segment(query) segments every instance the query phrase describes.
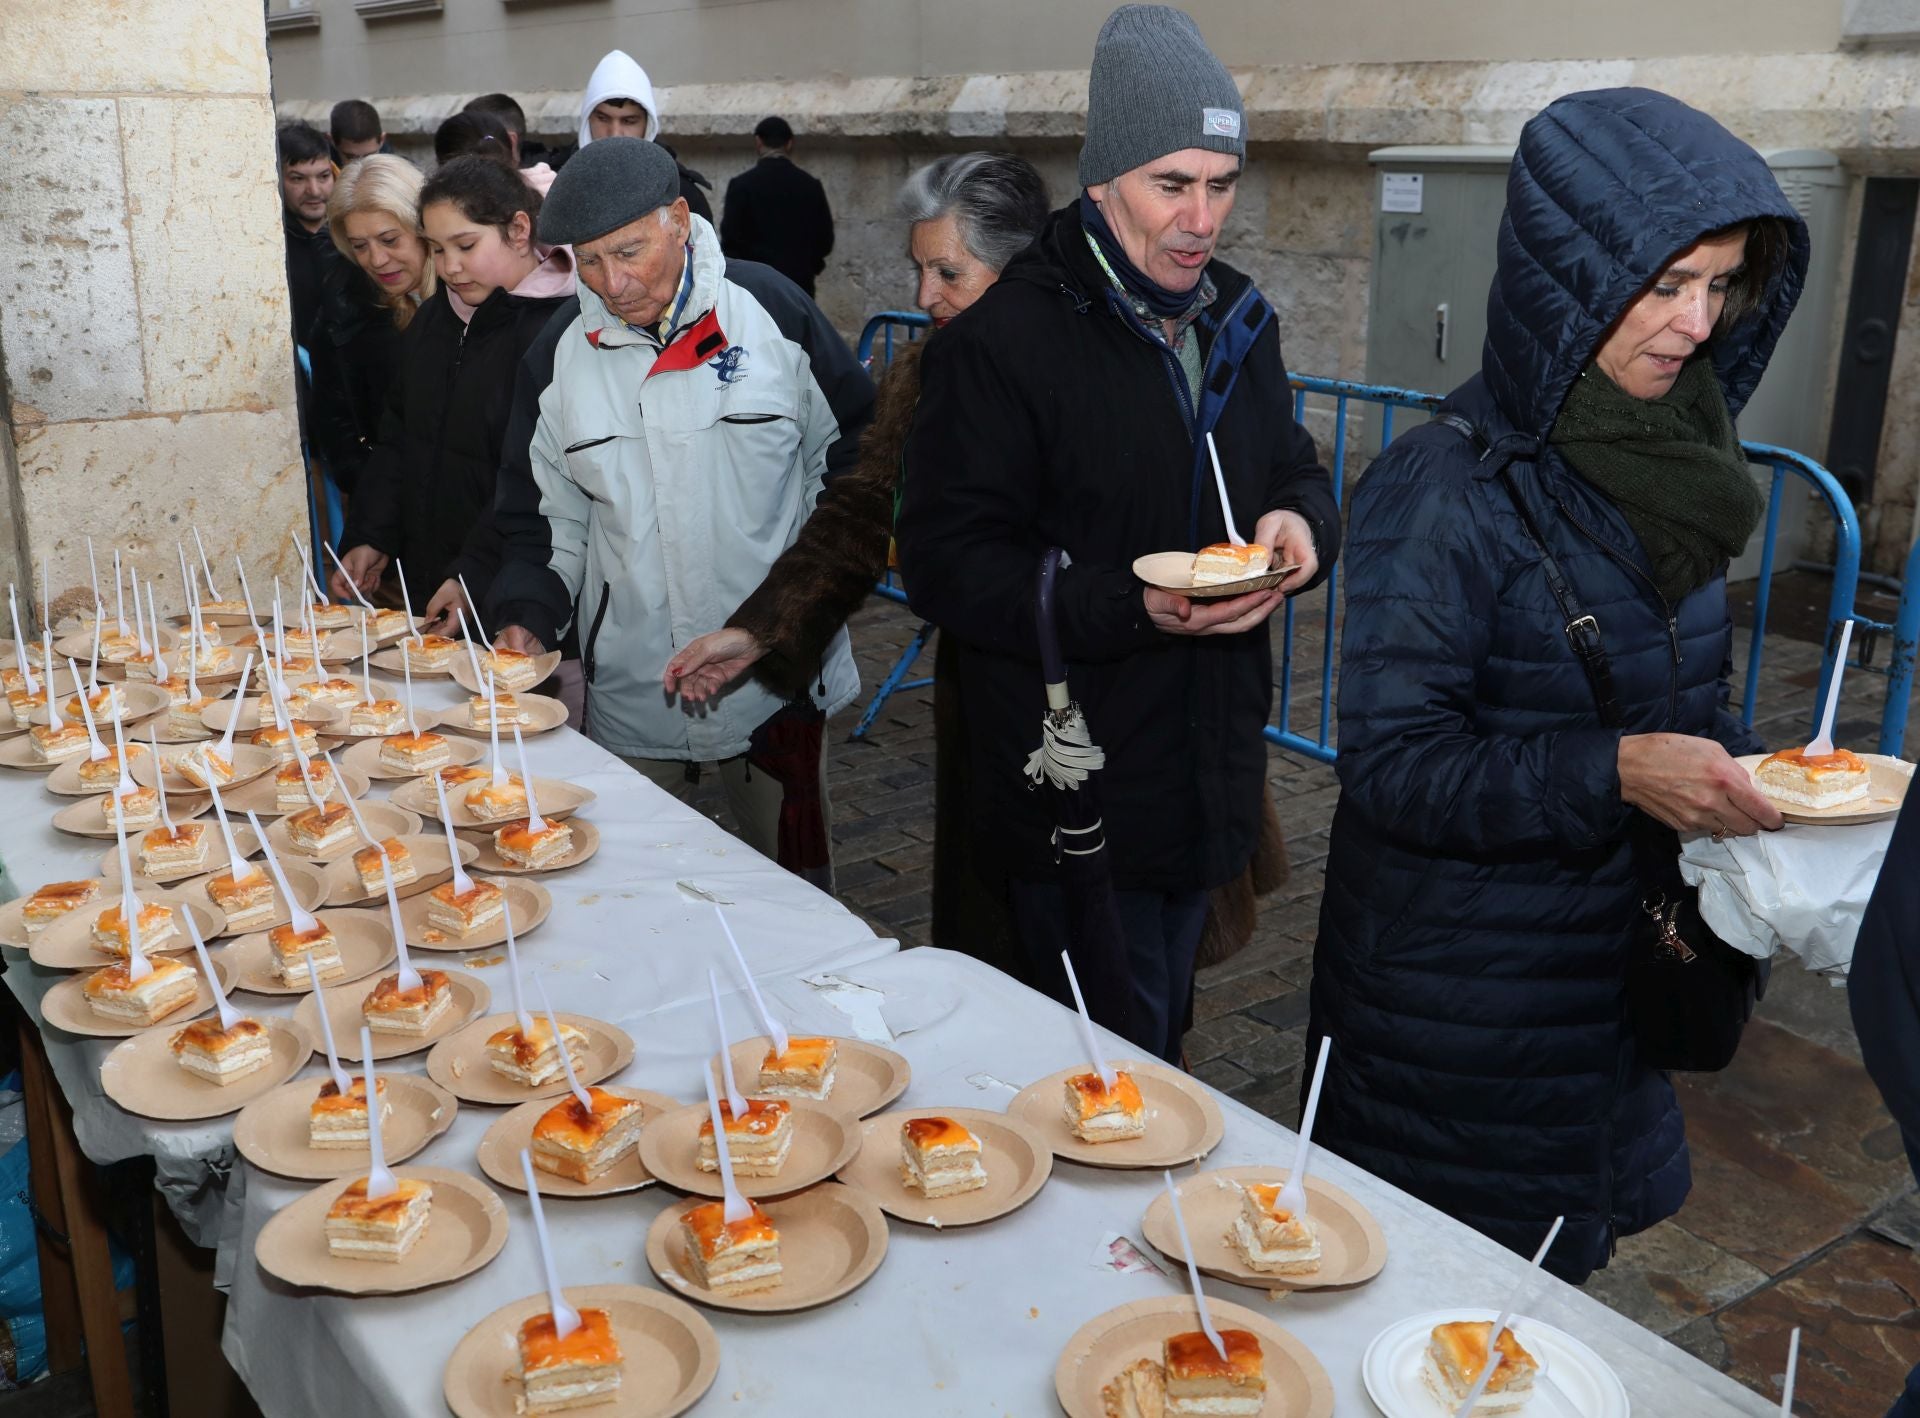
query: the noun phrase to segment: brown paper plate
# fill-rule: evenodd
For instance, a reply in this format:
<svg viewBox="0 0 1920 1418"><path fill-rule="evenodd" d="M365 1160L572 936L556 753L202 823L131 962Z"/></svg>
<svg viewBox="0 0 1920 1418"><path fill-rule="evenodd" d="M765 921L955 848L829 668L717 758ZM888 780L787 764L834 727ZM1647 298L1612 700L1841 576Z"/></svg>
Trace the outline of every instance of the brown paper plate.
<svg viewBox="0 0 1920 1418"><path fill-rule="evenodd" d="M317 918L333 930L346 972L343 976L323 977L323 987L347 985L377 973L397 958L387 915L364 910L335 910L319 912ZM280 983L272 970L273 954L265 929L240 936L222 953L235 972L235 988L258 994L282 996L309 994L312 987L307 983L291 986Z"/></svg>
<svg viewBox="0 0 1920 1418"><path fill-rule="evenodd" d="M46 931L54 929L54 925L47 926L40 933L29 935L22 914L35 886L20 896L0 905L0 945L30 950ZM78 913L92 918L88 911L96 912L112 902L114 898L110 891L113 883L104 877L99 877L101 888L93 906ZM82 880L87 878L73 877L63 879ZM50 882L42 882L37 885L46 885ZM155 894L164 897L164 892Z"/></svg>
<svg viewBox="0 0 1920 1418"><path fill-rule="evenodd" d="M1786 822L1803 825L1848 825L1880 820L1898 815L1912 780L1914 765L1898 758L1885 755L1863 753L1858 755L1869 769L1869 790L1867 798L1827 808L1815 809L1771 800ZM1739 757L1736 761L1752 775L1769 755L1755 754ZM1766 795L1755 778L1755 789Z"/></svg>
<svg viewBox="0 0 1920 1418"><path fill-rule="evenodd" d="M434 1029L423 1036L376 1030L371 1033L375 1060L402 1057L428 1048L460 1029L489 1006L491 989L475 976L459 970L447 970L454 996L451 1008ZM323 993L336 1046L345 1055L359 1056L359 1031L365 1021L361 1005L378 983L372 977L342 985L328 986ZM293 1017L312 1041L314 1052L324 1053L324 1043L314 995L310 990L298 1001Z"/></svg>
<svg viewBox="0 0 1920 1418"><path fill-rule="evenodd" d="M47 1023L71 1034L104 1038L129 1038L139 1034L179 1026L215 1009L214 997L194 958L178 962L195 972L197 989L193 999L153 1024L122 1023L95 1013L84 998L84 986L91 972L68 975L49 989L41 1001L41 1011ZM212 962L224 988L231 992L232 970L217 955Z"/></svg>
<svg viewBox="0 0 1920 1418"><path fill-rule="evenodd" d="M1080 1328L1067 1342L1055 1371L1055 1392L1068 1418L1102 1418L1106 1411L1100 1390L1140 1358L1161 1362L1164 1341L1172 1335L1200 1330L1198 1311L1190 1294L1135 1301L1099 1315ZM1263 1414L1299 1418L1331 1418L1336 1400L1331 1379L1307 1346L1259 1312L1209 1296L1209 1313L1217 1329L1239 1329L1253 1333L1261 1342L1267 1384Z"/></svg>
<svg viewBox="0 0 1920 1418"><path fill-rule="evenodd" d="M505 1243L509 1221L504 1205L491 1189L467 1174L437 1167L421 1166L394 1169L401 1177L428 1182L434 1191L427 1229L405 1259L397 1263L333 1257L328 1251L323 1220L334 1201L363 1171L320 1186L271 1216L256 1239L255 1256L263 1271L289 1284L356 1295L405 1293L457 1279L482 1268L496 1256Z"/></svg>
<svg viewBox="0 0 1920 1418"><path fill-rule="evenodd" d="M522 739L547 732L566 724L568 710L565 704L556 698L527 692L515 695L516 700L527 713L529 722L519 725ZM491 731L486 727L475 728L470 725L468 705L464 702L435 712L435 727L446 732L455 732L490 741ZM511 742L511 730L503 726L503 737Z"/></svg>
<svg viewBox="0 0 1920 1418"><path fill-rule="evenodd" d="M369 663L375 668L385 671L397 679L402 678L407 672L407 665L399 641L400 637L396 637L387 648L377 650L369 656ZM415 665L410 669L413 680L434 679L445 679L451 676L451 667L435 669ZM464 657L464 650L456 650L456 656Z"/></svg>
<svg viewBox="0 0 1920 1418"><path fill-rule="evenodd" d="M798 1099L860 1118L885 1107L903 1094L911 1082L911 1068L904 1056L864 1041L836 1036L837 1058L834 1088L825 1100ZM737 1083L744 1096L758 1098L778 1096L760 1091L756 1086L760 1065L772 1042L762 1035L736 1042L729 1050ZM709 1063L718 1090L724 1085L717 1055Z"/></svg>
<svg viewBox="0 0 1920 1418"><path fill-rule="evenodd" d="M34 757L31 736L22 730L11 737L0 738L0 767L33 773L52 773L66 759L49 764Z"/></svg>
<svg viewBox="0 0 1920 1418"><path fill-rule="evenodd" d="M350 855L367 844L356 832L347 841L318 853L296 846L286 826L291 814L275 817L265 823L267 839L283 864L291 859L328 863ZM421 820L417 814L378 800L360 801L356 799L359 815L370 833L381 841L391 837L408 837L420 832Z"/></svg>
<svg viewBox="0 0 1920 1418"><path fill-rule="evenodd" d="M374 781L422 780L436 769L395 769L382 763L380 756L383 746L383 736L359 739L337 760L342 768L360 773ZM486 755L487 748L469 739L448 738L449 758L444 766L475 763ZM423 733L427 725L423 722Z"/></svg>
<svg viewBox="0 0 1920 1418"><path fill-rule="evenodd" d="M117 958L93 945L90 935L99 912L118 903L118 893L104 892L97 906L71 913L33 938L28 950L34 963L49 969L90 971L112 963ZM211 942L224 927L225 918L218 908L184 890L165 890L149 886L136 889L136 898L143 904L157 902L174 908L190 910L204 942ZM183 927L153 955L191 955L193 950L191 938Z"/></svg>
<svg viewBox="0 0 1920 1418"><path fill-rule="evenodd" d="M234 1123L235 1148L258 1168L279 1175L308 1181L364 1176L371 1162L368 1148L321 1149L309 1145L309 1108L327 1079L324 1073L284 1084L248 1103ZM430 1081L413 1074L380 1073L392 1114L383 1123L382 1142L388 1166L397 1165L417 1154L452 1125L459 1104Z"/></svg>
<svg viewBox="0 0 1920 1418"><path fill-rule="evenodd" d="M600 1410L624 1418L673 1418L690 1410L712 1385L719 1363L719 1343L709 1323L689 1305L653 1290L621 1285L566 1287L563 1293L571 1306L606 1309L623 1357L619 1403ZM457 1346L448 1362L442 1386L446 1403L456 1418L518 1418L517 1333L526 1319L550 1310L545 1292L507 1305L480 1320Z"/></svg>
<svg viewBox="0 0 1920 1418"><path fill-rule="evenodd" d="M171 702L169 693L148 681L121 681L120 691L124 701L124 711L119 717L123 726L135 724L169 709ZM95 715L96 730L105 738L111 738L111 718L101 715ZM50 716L44 704L29 714L30 723L40 725L48 724ZM65 701L73 695L70 688L58 698L65 718ZM84 723L84 716L71 717L71 722Z"/></svg>
<svg viewBox="0 0 1920 1418"><path fill-rule="evenodd" d="M266 774L230 791L222 790L222 801L232 815L251 811L263 817L282 816L301 809L287 809L280 806L277 785L272 774ZM336 777L339 786L329 792L328 801L337 800L340 787L356 802L366 796L370 788L369 780L362 774L340 764ZM311 797L303 797L301 808L311 805Z"/></svg>
<svg viewBox="0 0 1920 1418"><path fill-rule="evenodd" d="M71 658L78 663L87 661L93 652L93 623L90 618L83 620L77 619L69 624L71 632L54 641L53 652L58 662ZM163 623L159 629L158 642L163 653L177 650L183 642L179 633L171 627ZM103 634L111 634L116 623L113 618L102 620ZM106 662L101 662L103 669Z"/></svg>
<svg viewBox="0 0 1920 1418"><path fill-rule="evenodd" d="M771 1289L732 1296L705 1290L696 1280L679 1224L683 1215L706 1202L697 1197L671 1205L656 1216L647 1233L646 1252L650 1267L669 1290L695 1302L717 1308L752 1313L786 1313L826 1304L853 1292L877 1270L887 1251L888 1229L878 1206L864 1192L831 1182L763 1206L779 1234L781 1283Z"/></svg>
<svg viewBox="0 0 1920 1418"><path fill-rule="evenodd" d="M150 873L143 866L136 843L129 839L129 859L136 880L164 883L181 883L223 873L232 861L217 822L209 822L207 855L201 863ZM250 826L243 821L231 824L235 843L244 855L258 850L258 842ZM111 881L119 880L119 859L117 844L105 852L101 859L101 875Z"/></svg>
<svg viewBox="0 0 1920 1418"><path fill-rule="evenodd" d="M105 819L101 803L106 793L96 792L93 796L69 803L53 815L50 823L55 829L72 835L116 841L119 830ZM198 819L211 808L211 796L207 794L183 794L178 797L168 792L168 813L177 824ZM130 851L137 854L135 839L151 829L163 825L157 816L155 821L136 828L128 828Z"/></svg>
<svg viewBox="0 0 1920 1418"><path fill-rule="evenodd" d="M850 1116L805 1100L792 1100L793 1142L778 1175L766 1177L735 1176L739 1193L750 1198L777 1197L804 1190L840 1171L857 1154L861 1142L859 1123ZM703 1197L722 1196L720 1173L701 1171L697 1164L699 1127L710 1116L705 1102L680 1108L648 1123L641 1135L641 1162L656 1177L679 1190Z"/></svg>
<svg viewBox="0 0 1920 1418"><path fill-rule="evenodd" d="M484 1134L476 1156L483 1172L496 1183L514 1191L525 1191L519 1156L522 1150L531 1149L533 1130L544 1113L566 1101L546 1098L524 1103L499 1117ZM536 1178L542 1198L589 1198L637 1190L651 1184L655 1179L640 1162L636 1148L595 1181L583 1183L541 1170ZM643 1127L654 1118L681 1106L677 1101L655 1092L602 1085L604 1091L642 1104Z"/></svg>
<svg viewBox="0 0 1920 1418"><path fill-rule="evenodd" d="M65 760L52 770L44 785L48 792L63 797L99 797L105 792L105 788L82 786L78 773L81 766L89 760L84 754L77 758ZM147 744L140 742L127 743L134 762L147 758L152 751ZM111 749L111 732L103 735L103 742ZM170 792L170 807L174 796Z"/></svg>
<svg viewBox="0 0 1920 1418"><path fill-rule="evenodd" d="M535 678L524 686L524 690L512 690L503 684L498 687L502 691L516 694L529 693L552 676L561 661L561 653L555 650L533 657ZM462 650L450 670L452 679L470 695L484 693L484 683L475 680L472 662Z"/></svg>
<svg viewBox="0 0 1920 1418"><path fill-rule="evenodd" d="M1195 552L1163 552L1136 558L1132 567L1134 574L1146 583L1169 593L1197 600L1216 599L1270 589L1277 586L1299 567L1292 565L1282 565L1260 574L1217 585L1195 586L1192 581Z"/></svg>
<svg viewBox="0 0 1920 1418"><path fill-rule="evenodd" d="M516 1105L532 1100L559 1098L570 1090L564 1074L537 1087L527 1088L493 1071L484 1049L490 1036L515 1024L511 1012L478 1018L436 1044L427 1059L427 1072L435 1082L464 1101L490 1105ZM589 1043L585 1064L576 1066L576 1075L583 1086L595 1085L625 1070L632 1062L636 1050L632 1038L614 1025L579 1014L558 1012L559 1019L587 1032Z"/></svg>
<svg viewBox="0 0 1920 1418"><path fill-rule="evenodd" d="M564 781L535 776L534 796L543 817L558 820L570 819L577 812L598 799L593 791ZM392 800L418 812L427 818L437 818L438 798L430 778L416 778L392 790ZM466 805L466 787L447 794L448 812L455 829L490 834L500 824L478 818ZM485 746L473 744L477 752L466 761L477 762L488 756Z"/></svg>
<svg viewBox="0 0 1920 1418"><path fill-rule="evenodd" d="M471 870L508 875L533 875L563 871L582 864L596 854L600 845L600 834L592 822L585 819L572 819L573 838L570 852L543 867L524 867L505 861L496 850L491 830L482 837L477 830L462 840L476 847L477 855L466 863Z"/></svg>
<svg viewBox="0 0 1920 1418"><path fill-rule="evenodd" d="M229 721L237 713L240 719L236 732L236 747L239 746L239 735L251 733L272 722L271 713L263 721L259 694L249 694L218 702L202 711L202 722L214 733L223 735ZM344 735L346 714L343 710L317 717L301 716L304 722L312 723L319 735Z"/></svg>
<svg viewBox="0 0 1920 1418"><path fill-rule="evenodd" d="M1360 1284L1377 1276L1387 1260L1386 1237L1366 1209L1348 1193L1310 1173L1306 1185L1310 1218L1319 1232L1323 1253L1318 1272L1285 1277L1249 1268L1227 1238L1241 1209L1242 1186L1253 1182L1284 1184L1289 1169L1263 1166L1240 1166L1204 1172L1186 1178L1177 1186L1197 1266L1208 1275L1269 1291L1325 1288ZM1146 1240L1178 1265L1185 1265L1171 1206L1163 1188L1148 1207L1142 1227Z"/></svg>
<svg viewBox="0 0 1920 1418"><path fill-rule="evenodd" d="M401 903L401 914L407 942L412 949L447 952L462 952L505 943L507 918L511 918L516 940L522 939L547 919L554 905L551 893L534 879L506 878L495 882L505 895L507 909L503 914L466 937L445 933L428 923L429 897L424 893L404 899Z"/></svg>
<svg viewBox="0 0 1920 1418"><path fill-rule="evenodd" d="M273 1046L269 1065L223 1086L191 1074L172 1057L171 1040L177 1031L155 1028L126 1040L108 1054L99 1067L102 1089L120 1107L139 1116L166 1121L202 1120L232 1114L284 1084L304 1066L312 1051L308 1042L291 1021L270 1016L254 1016L268 1029Z"/></svg>
<svg viewBox="0 0 1920 1418"><path fill-rule="evenodd" d="M1130 1072L1141 1094L1146 1112L1146 1134L1140 1138L1095 1144L1082 1141L1067 1128L1061 1108L1065 1079L1089 1070L1084 1066L1060 1070L1019 1091L1006 1112L1034 1128L1061 1160L1108 1168L1167 1168L1203 1157L1219 1143L1224 1131L1224 1117L1207 1087L1187 1075L1160 1063L1109 1059L1110 1068Z"/></svg>
<svg viewBox="0 0 1920 1418"><path fill-rule="evenodd" d="M1044 1139L1027 1125L1004 1114L973 1108L916 1108L882 1114L859 1123L862 1140L860 1153L839 1172L838 1180L867 1194L883 1211L905 1221L939 1228L974 1225L1012 1213L1034 1197L1050 1177L1054 1158ZM981 1162L989 1177L984 1188L932 1200L903 1183L901 1129L908 1120L923 1117L948 1117L968 1128L982 1143Z"/></svg>
<svg viewBox="0 0 1920 1418"><path fill-rule="evenodd" d="M396 898L403 899L418 895L451 878L452 862L443 831L405 833L399 837L415 864L417 874L413 879L395 884ZM325 904L332 906L385 906L384 883L368 893L350 854L327 863L323 869ZM461 841L459 849L463 865L473 868L479 851L470 843Z"/></svg>
<svg viewBox="0 0 1920 1418"><path fill-rule="evenodd" d="M236 798L244 787L277 767L277 758L268 750L236 740L232 747L231 760L235 774L230 781L219 785L223 803L230 813L244 811L236 803ZM204 792L172 767L176 755L163 755L165 787L170 795ZM156 786L154 767L149 757L134 760L130 768L131 776L142 786Z"/></svg>

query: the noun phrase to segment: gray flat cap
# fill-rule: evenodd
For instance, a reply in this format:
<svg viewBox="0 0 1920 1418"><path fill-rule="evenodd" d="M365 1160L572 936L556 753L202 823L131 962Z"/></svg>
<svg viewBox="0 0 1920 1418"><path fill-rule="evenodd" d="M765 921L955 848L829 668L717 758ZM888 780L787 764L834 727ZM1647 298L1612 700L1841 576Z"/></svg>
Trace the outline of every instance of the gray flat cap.
<svg viewBox="0 0 1920 1418"><path fill-rule="evenodd" d="M672 156L652 141L635 138L609 137L586 144L563 166L542 203L538 218L538 239L547 245L577 244L598 238L674 201L680 194L678 165Z"/></svg>
<svg viewBox="0 0 1920 1418"><path fill-rule="evenodd" d="M1228 71L1208 48L1192 18L1166 4L1128 4L1115 9L1100 31L1090 72L1086 138L1079 158L1078 176L1082 186L1096 186L1175 151L1196 148L1246 157L1243 104Z"/></svg>

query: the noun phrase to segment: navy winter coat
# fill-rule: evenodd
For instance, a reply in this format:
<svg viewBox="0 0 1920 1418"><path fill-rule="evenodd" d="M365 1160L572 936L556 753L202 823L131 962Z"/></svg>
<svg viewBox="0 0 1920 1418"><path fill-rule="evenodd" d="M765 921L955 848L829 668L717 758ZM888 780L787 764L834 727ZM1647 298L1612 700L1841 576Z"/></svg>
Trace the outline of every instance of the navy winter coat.
<svg viewBox="0 0 1920 1418"><path fill-rule="evenodd" d="M1570 386L1613 322L1673 257L1706 233L1743 220L1774 216L1791 228L1790 258L1753 313L1707 346L1736 415L1754 389L1799 294L1807 258L1806 230L1758 154L1707 117L1660 93L1625 88L1563 97L1526 124L1510 176L1481 374L1454 391L1446 408L1524 458L1513 469L1535 520L1607 646L1626 729L1604 728L1560 611L1504 485L1464 436L1435 422L1399 438L1358 483L1351 512L1339 722L1341 798L1334 821L1312 990L1309 1058L1323 1032L1335 1039L1315 1140L1515 1249L1531 1252L1556 1214L1568 1218L1547 1267L1576 1282L1607 1261L1614 1241L1676 1212L1691 1184L1681 1114L1666 1076L1640 1064L1624 1017L1623 972L1640 892L1626 835L1636 810L1621 803L1616 751L1622 732L1711 736L1737 754L1760 746L1728 709L1731 636L1723 575L1671 607L1661 600L1636 537L1615 506L1544 442Z"/></svg>

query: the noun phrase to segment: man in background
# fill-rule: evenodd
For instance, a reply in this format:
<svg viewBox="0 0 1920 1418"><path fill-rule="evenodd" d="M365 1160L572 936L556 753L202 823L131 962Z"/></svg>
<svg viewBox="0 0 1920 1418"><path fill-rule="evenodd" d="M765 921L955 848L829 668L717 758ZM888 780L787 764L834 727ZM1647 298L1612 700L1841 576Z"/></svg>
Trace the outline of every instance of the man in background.
<svg viewBox="0 0 1920 1418"><path fill-rule="evenodd" d="M810 296L815 295L815 281L833 247L834 233L831 210L821 182L792 161L794 134L789 124L777 115L764 118L754 129L757 164L729 182L720 230L723 251L731 258L761 262L783 273Z"/></svg>
<svg viewBox="0 0 1920 1418"><path fill-rule="evenodd" d="M659 142L661 129L660 116L651 80L642 66L620 49L607 53L596 65L582 97L577 141L581 150L597 140L613 137L640 138L661 145L671 155L672 149ZM677 163L680 196L686 200L690 211L710 223L714 220L711 208L701 188L710 186L701 175Z"/></svg>
<svg viewBox="0 0 1920 1418"><path fill-rule="evenodd" d="M474 98L463 106L462 112L495 119L508 134L514 163L528 183L544 195L552 184L556 171L544 160L547 151L544 145L527 140L524 108L506 93L491 93Z"/></svg>
<svg viewBox="0 0 1920 1418"><path fill-rule="evenodd" d="M331 138L342 165L379 152L391 152L379 113L371 103L362 99L347 99L339 102L332 109L329 122Z"/></svg>
<svg viewBox="0 0 1920 1418"><path fill-rule="evenodd" d="M297 341L307 336L319 307L322 277L328 263L339 258L333 246L326 219L327 202L333 190L335 170L328 138L306 123L286 123L277 130L278 165L294 336Z"/></svg>

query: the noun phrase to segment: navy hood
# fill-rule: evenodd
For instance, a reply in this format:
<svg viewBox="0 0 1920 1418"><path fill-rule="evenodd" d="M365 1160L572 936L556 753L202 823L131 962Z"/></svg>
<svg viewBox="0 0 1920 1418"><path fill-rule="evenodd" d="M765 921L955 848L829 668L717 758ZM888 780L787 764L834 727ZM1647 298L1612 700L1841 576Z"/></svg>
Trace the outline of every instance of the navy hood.
<svg viewBox="0 0 1920 1418"><path fill-rule="evenodd" d="M1506 209L1499 228L1497 271L1490 291L1482 373L1488 389L1518 430L1542 437L1550 430L1571 385L1613 323L1669 262L1708 232L1760 217L1779 218L1789 229L1789 258L1753 311L1708 346L1730 408L1737 415L1759 381L1803 288L1810 247L1807 229L1759 154L1710 117L1665 94L1636 87L1577 93L1560 98L1525 124L1509 174Z"/></svg>

